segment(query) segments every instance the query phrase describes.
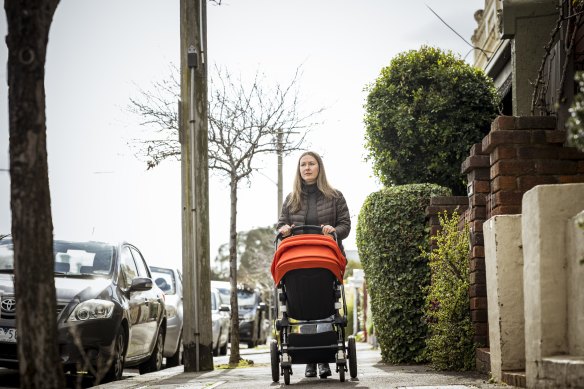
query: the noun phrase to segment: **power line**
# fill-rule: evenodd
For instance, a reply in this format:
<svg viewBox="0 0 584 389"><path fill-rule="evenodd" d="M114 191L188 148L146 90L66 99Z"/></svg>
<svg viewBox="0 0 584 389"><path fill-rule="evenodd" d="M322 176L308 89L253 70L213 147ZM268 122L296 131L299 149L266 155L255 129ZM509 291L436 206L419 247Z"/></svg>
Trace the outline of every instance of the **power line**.
<svg viewBox="0 0 584 389"><path fill-rule="evenodd" d="M426 3L426 7L444 24L459 37L468 45L474 49L481 51L486 57L488 62L489 58L490 59L487 53L492 54L492 52L484 50L485 49L473 45L469 42L460 34L452 27L441 17L429 6Z"/></svg>

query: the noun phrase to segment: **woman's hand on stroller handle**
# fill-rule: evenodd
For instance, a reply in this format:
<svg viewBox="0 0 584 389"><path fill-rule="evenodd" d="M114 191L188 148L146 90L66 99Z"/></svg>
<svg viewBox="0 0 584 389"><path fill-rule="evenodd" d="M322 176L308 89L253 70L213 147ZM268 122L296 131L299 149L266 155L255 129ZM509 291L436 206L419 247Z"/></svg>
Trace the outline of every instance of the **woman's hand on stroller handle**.
<svg viewBox="0 0 584 389"><path fill-rule="evenodd" d="M286 225L283 226L278 230L279 232L275 240L276 242L285 238L291 235L305 234L316 233L326 235L331 235L337 242L337 237L336 233L335 228L329 225L323 225L319 226L315 225L306 225L296 226L293 224L292 226Z"/></svg>
<svg viewBox="0 0 584 389"><path fill-rule="evenodd" d="M279 229L279 234L278 236L286 237L290 235L291 233L292 228L296 227L295 226L293 223L290 227L290 225L286 224Z"/></svg>

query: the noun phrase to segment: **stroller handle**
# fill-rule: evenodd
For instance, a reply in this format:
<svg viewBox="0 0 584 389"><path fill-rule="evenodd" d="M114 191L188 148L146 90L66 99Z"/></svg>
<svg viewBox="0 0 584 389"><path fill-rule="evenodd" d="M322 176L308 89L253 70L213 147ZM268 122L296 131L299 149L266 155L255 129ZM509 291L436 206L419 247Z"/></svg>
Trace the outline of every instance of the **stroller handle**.
<svg viewBox="0 0 584 389"><path fill-rule="evenodd" d="M289 236L292 236L302 234L312 233L323 234L322 230L323 226L311 225L304 225L292 227L290 231L290 235L284 237L282 233L279 232L274 241L277 245L277 242L282 240ZM337 242L337 235L335 231L332 234L334 241Z"/></svg>

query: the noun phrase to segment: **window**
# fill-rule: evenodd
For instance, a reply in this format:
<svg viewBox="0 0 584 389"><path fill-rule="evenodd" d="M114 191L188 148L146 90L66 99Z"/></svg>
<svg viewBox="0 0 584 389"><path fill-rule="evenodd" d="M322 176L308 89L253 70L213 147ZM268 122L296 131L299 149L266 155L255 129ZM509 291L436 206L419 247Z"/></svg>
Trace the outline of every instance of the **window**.
<svg viewBox="0 0 584 389"><path fill-rule="evenodd" d="M122 270L125 287L130 287L133 279L138 277L138 270L135 263L129 248L125 246L121 248L120 258L121 270Z"/></svg>
<svg viewBox="0 0 584 389"><path fill-rule="evenodd" d="M146 264L145 263L143 258L139 251L136 248L132 247L131 249L138 271L138 275L141 277L146 277L150 278L150 273Z"/></svg>

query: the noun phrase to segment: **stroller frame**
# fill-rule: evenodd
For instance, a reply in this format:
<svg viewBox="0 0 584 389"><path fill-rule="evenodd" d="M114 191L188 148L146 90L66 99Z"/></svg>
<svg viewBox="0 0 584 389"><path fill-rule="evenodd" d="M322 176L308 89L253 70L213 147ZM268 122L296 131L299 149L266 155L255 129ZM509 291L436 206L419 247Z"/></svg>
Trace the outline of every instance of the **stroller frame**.
<svg viewBox="0 0 584 389"><path fill-rule="evenodd" d="M339 279L330 269L319 267L304 268L289 270L279 279L275 289L277 303L275 309L275 326L277 337L270 344L272 379L277 383L282 375L287 386L292 374L292 364L319 363L330 362L334 363L341 382L345 382L345 372L349 371L351 378L357 377L357 367L355 337L349 336L345 342L345 329L347 325L347 309L343 283ZM297 333L292 330L302 325L330 324L334 330L316 333ZM303 234L310 230L322 236L322 227L305 225L292 228L291 235ZM276 250L283 236L279 233L275 241ZM315 301L315 305L307 304L308 300ZM323 296L316 300L314 296ZM323 311L321 304L326 305ZM315 319L305 317L321 317ZM312 294L309 298L305 294ZM336 244L336 234L334 238Z"/></svg>

